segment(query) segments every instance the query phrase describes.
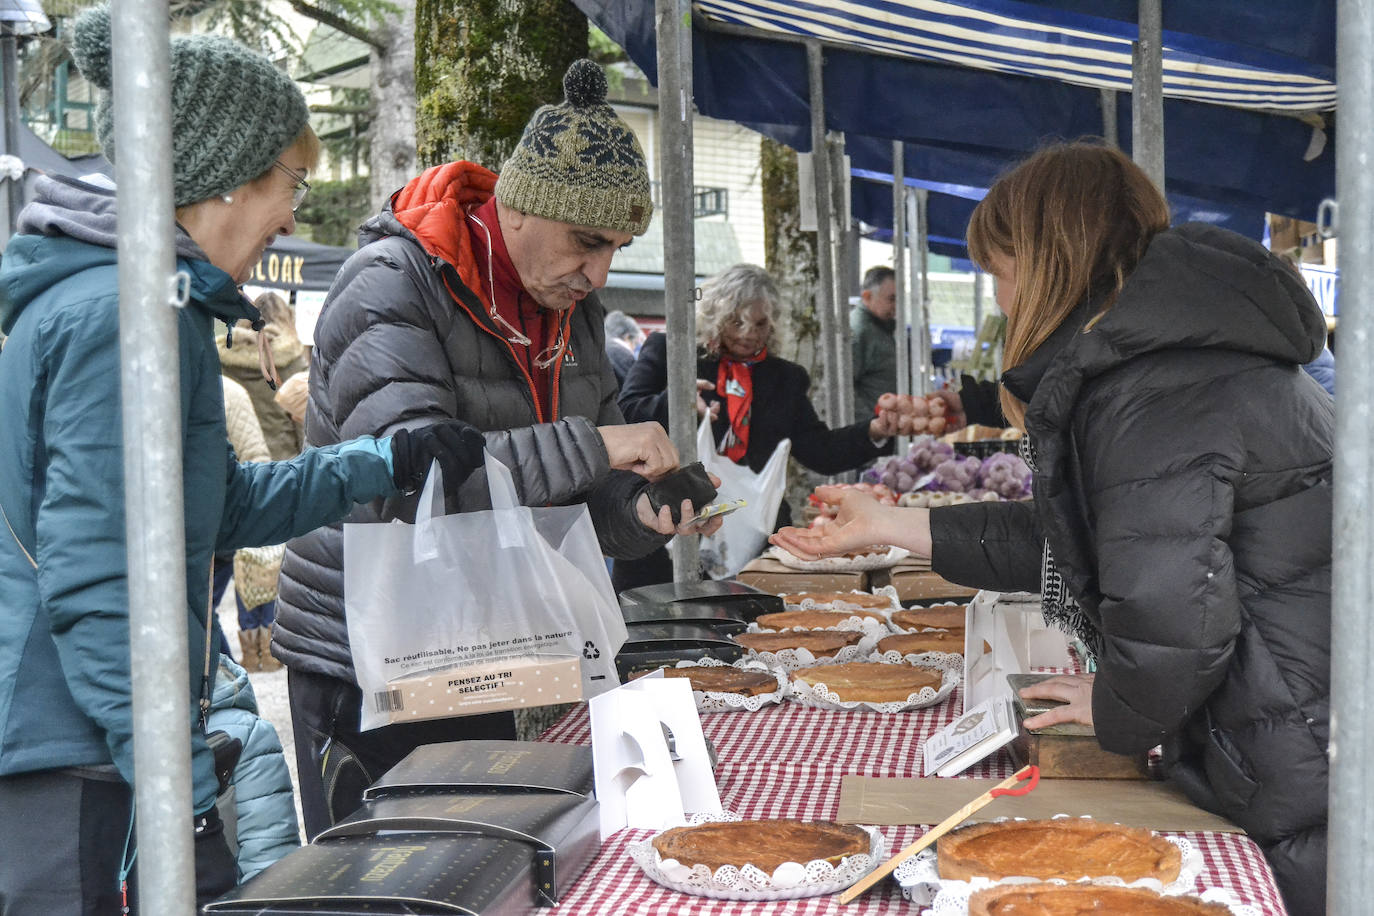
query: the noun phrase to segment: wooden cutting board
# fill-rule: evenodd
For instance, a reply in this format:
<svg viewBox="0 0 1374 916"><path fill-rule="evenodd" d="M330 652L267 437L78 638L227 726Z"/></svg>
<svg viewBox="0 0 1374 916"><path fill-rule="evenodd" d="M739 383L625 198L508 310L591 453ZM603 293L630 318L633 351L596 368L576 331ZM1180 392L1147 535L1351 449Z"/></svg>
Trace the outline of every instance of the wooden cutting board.
<svg viewBox="0 0 1374 916"><path fill-rule="evenodd" d="M1049 818L1057 814L1088 815L1098 819L1161 831L1244 832L1226 819L1194 806L1179 790L1164 782L1139 780L1042 779L1036 789L1026 796L997 798L969 819L982 822L1000 817ZM883 778L847 775L842 779L839 823L881 825L935 825L975 797L997 785L997 779L959 778Z"/></svg>

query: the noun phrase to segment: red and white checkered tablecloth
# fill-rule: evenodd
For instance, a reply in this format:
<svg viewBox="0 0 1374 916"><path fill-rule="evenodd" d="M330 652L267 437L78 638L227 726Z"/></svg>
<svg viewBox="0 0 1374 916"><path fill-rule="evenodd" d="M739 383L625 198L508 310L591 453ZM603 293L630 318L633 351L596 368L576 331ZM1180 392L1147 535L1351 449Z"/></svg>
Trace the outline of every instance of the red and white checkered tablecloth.
<svg viewBox="0 0 1374 916"><path fill-rule="evenodd" d="M746 818L792 817L806 819L833 819L838 816L842 776L850 774L884 777L919 777L922 763L921 744L933 731L953 720L962 705L961 688L950 700L936 706L896 715L819 710L788 703L754 712L703 714L703 728L720 757L716 777L723 807ZM852 914L856 916L894 912L916 912L893 881L885 881L850 905L841 907L836 895L779 902L724 901L688 896L659 886L643 874L628 855L628 843L651 836L653 831L626 829L612 836L558 908L568 916L711 914L715 916L754 916L758 914ZM1189 832L1183 834L1201 851L1205 865L1196 889L1225 888L1267 916L1286 916L1271 870L1255 843L1242 834ZM573 709L540 739L560 743L591 744L586 705ZM1003 778L1012 774L1011 761L1003 751L968 769L965 776ZM919 838L925 827L882 827L890 849L897 850Z"/></svg>

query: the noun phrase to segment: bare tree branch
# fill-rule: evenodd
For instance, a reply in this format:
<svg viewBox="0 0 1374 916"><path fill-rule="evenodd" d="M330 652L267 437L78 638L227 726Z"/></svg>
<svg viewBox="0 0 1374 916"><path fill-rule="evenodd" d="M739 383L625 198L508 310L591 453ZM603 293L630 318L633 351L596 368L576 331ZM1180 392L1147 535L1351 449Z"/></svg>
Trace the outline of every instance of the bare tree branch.
<svg viewBox="0 0 1374 916"><path fill-rule="evenodd" d="M292 8L299 13L366 43L379 51L386 48L381 40L370 31L352 23L337 15L303 0L290 0Z"/></svg>

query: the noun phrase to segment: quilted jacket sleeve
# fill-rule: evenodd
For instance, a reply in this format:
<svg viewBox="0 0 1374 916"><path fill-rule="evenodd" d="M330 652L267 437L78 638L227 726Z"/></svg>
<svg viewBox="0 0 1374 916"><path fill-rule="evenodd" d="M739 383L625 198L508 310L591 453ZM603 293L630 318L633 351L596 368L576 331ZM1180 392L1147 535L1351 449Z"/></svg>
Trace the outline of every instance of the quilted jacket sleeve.
<svg viewBox="0 0 1374 916"><path fill-rule="evenodd" d="M1172 439L1158 419L1141 414L1130 424L1094 417L1089 406L1075 423L1079 430L1095 429L1097 436L1079 435L1085 505L1092 524L1103 648L1093 694L1094 725L1103 748L1120 753L1137 753L1158 745L1167 733L1175 733L1222 682L1241 629L1243 610L1229 540L1233 516L1235 461L1225 457L1236 444L1224 428L1210 427L1197 442L1186 441L1205 432L1172 426Z"/></svg>
<svg viewBox="0 0 1374 916"><path fill-rule="evenodd" d="M940 507L931 510L929 515L932 539L931 569L948 580L968 587L1001 591L1039 592L1043 543L1033 505L1028 501L1010 502L982 502Z"/></svg>

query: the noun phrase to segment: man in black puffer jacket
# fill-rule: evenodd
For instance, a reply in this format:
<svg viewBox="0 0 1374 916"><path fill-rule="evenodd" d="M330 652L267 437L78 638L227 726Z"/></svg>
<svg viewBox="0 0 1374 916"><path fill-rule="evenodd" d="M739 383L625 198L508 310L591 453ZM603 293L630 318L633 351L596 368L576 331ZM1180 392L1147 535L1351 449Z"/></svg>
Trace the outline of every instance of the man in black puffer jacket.
<svg viewBox="0 0 1374 916"><path fill-rule="evenodd" d="M524 505L587 503L604 555L635 559L662 545L676 530L666 505L657 515L649 509L645 480L675 468L678 455L658 423L625 425L616 404L617 386L604 352L603 311L592 291L605 283L612 254L647 229L652 209L647 168L635 137L605 102L605 77L591 61L578 61L564 78L567 103L538 110L500 178L478 165L460 161L430 169L396 193L382 213L362 227L362 246L336 277L315 332L306 433L311 445L329 444L364 432L380 435L458 417L484 431L487 450L509 467ZM287 664L305 827L311 838L359 805L363 789L421 743L515 736L510 713L405 724L358 732L361 697L354 675L343 602L343 534L335 525L290 542L283 566L272 654ZM414 495L359 508L347 521L370 522L414 518ZM458 511L489 508L485 472L477 471L460 487Z"/></svg>

